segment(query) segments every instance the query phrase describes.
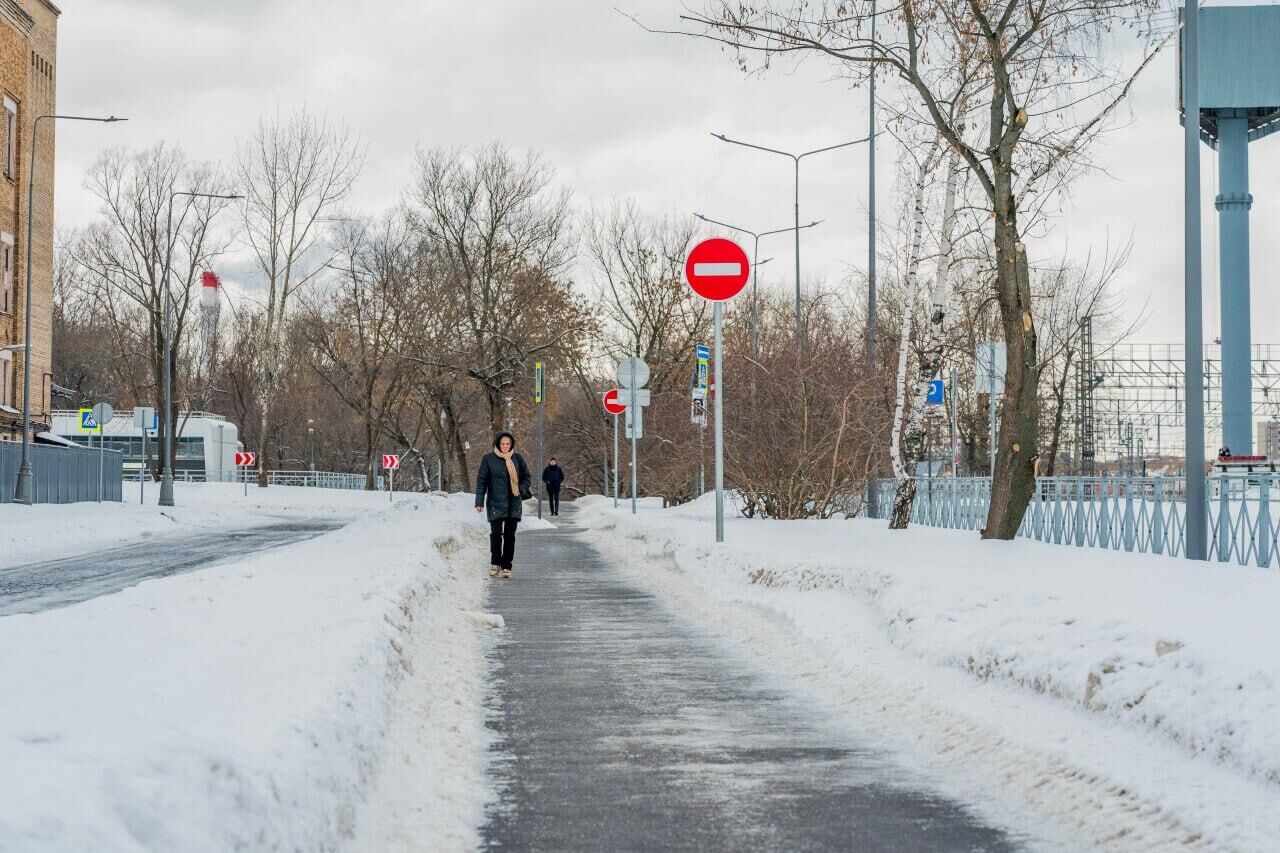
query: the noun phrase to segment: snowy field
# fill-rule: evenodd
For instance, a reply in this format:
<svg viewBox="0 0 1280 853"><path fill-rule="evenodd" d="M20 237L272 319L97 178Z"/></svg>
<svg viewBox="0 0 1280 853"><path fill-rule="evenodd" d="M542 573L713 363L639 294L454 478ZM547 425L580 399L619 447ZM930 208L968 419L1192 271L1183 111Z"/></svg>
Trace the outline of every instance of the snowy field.
<svg viewBox="0 0 1280 853"><path fill-rule="evenodd" d="M175 507L160 507L155 503L159 493L158 484L147 484L144 503L140 503L137 482L124 483L124 502L57 504L39 504L29 507L0 503L0 568L133 543L144 539L235 528L245 528L293 518L352 518L371 510L385 509L388 505L387 493L274 486L264 490L251 485L246 498L241 484L175 484Z"/></svg>
<svg viewBox="0 0 1280 853"><path fill-rule="evenodd" d="M178 487L176 512L138 504L0 507L0 550L10 564L182 531L239 526L281 517L341 518L350 522L337 532L212 568L161 579L62 609L0 620L0 851L415 850L473 848L488 793L484 779L483 636L484 554L484 524L470 510L470 496L398 496L392 507L384 494L276 487L243 495L236 486L192 486Z"/></svg>
<svg viewBox="0 0 1280 853"><path fill-rule="evenodd" d="M876 521L765 521L729 518L725 545L715 546L712 496L666 511L649 504L636 517L600 497L578 501L594 542L675 609L735 640L738 649L873 743L885 743L905 763L933 778L938 786L1047 850L1274 850L1280 833L1280 660L1280 576L1260 569L1040 544L982 542L972 533L922 528L893 533Z"/></svg>

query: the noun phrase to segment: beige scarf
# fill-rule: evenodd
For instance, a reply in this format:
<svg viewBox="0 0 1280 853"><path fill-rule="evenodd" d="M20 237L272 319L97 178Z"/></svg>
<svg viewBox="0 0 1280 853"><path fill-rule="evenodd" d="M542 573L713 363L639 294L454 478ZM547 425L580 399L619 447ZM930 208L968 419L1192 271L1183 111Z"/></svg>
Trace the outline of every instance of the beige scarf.
<svg viewBox="0 0 1280 853"><path fill-rule="evenodd" d="M512 458L515 450L504 453L496 448L494 452L500 458L504 460L507 469L511 495L518 497L520 496L518 476L517 471Z"/></svg>

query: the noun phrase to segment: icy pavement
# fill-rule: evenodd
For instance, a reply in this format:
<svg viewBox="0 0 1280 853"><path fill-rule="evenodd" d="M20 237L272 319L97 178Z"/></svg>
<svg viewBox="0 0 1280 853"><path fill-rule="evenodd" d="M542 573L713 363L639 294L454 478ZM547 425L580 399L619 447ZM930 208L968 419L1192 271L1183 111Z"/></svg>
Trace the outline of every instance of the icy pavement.
<svg viewBox="0 0 1280 853"><path fill-rule="evenodd" d="M314 537L341 528L341 522L330 520L293 520L236 530L207 530L192 534L149 539L139 543L58 559L0 569L0 617L22 613L35 613L79 603L128 588L148 579L171 576L213 566L250 553L259 553Z"/></svg>
<svg viewBox="0 0 1280 853"><path fill-rule="evenodd" d="M1018 843L932 791L911 773L829 725L803 703L739 661L604 562L571 526L520 535L515 579L491 583L490 609L503 615L507 626L493 651L494 707L491 724L499 735L492 767L500 794L482 834L488 849L598 850L617 849L708 849L990 851L1017 849Z"/></svg>
<svg viewBox="0 0 1280 853"><path fill-rule="evenodd" d="M1031 543L987 542L970 533L919 528L889 532L883 522L727 518L725 543L716 545L709 499L669 509L644 504L636 517L598 497L578 502L585 535L629 581L709 632L716 642L782 682L859 740L875 744L995 825L1012 828L1045 849L1135 851L1197 850L1274 851L1280 832L1280 676L1272 650L1279 635L1280 580L1272 571Z"/></svg>

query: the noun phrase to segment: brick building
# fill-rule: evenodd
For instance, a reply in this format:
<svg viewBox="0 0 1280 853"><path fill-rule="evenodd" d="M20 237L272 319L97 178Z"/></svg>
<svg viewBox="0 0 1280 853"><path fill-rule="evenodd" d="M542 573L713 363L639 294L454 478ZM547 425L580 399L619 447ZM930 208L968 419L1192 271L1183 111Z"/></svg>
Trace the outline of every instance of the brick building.
<svg viewBox="0 0 1280 853"><path fill-rule="evenodd" d="M2 349L24 340L27 198L34 117L55 112L57 24L60 10L47 0L0 0L0 94L4 105L0 117L0 439L21 439L22 353ZM51 380L53 287L54 141L57 122L41 122L36 161L34 236L32 247L33 294L32 337L31 408L34 431L47 430L51 421Z"/></svg>

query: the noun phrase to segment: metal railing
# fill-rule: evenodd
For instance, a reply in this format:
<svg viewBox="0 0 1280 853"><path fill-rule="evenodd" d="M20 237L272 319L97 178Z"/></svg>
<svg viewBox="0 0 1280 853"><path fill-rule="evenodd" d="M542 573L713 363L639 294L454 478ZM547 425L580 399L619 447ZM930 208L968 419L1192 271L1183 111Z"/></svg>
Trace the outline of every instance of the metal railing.
<svg viewBox="0 0 1280 853"><path fill-rule="evenodd" d="M355 490L364 490L366 482L365 475L339 472L298 470L296 471L267 471L268 485L275 485ZM219 477L215 472L212 476L200 471L178 470L173 473L176 481L190 483L213 482L243 483L244 473L228 471ZM381 490L385 487L382 476L376 476L375 481L375 490ZM250 484L256 484L256 472L249 471Z"/></svg>
<svg viewBox="0 0 1280 853"><path fill-rule="evenodd" d="M1175 556L1185 556L1185 482L1183 477L1057 477L1037 479L1033 496L1017 534L1046 543ZM1209 560L1265 567L1280 567L1280 552L1275 543L1276 528L1280 525L1280 475L1212 475L1208 479ZM990 500L991 479L983 477L918 477L912 524L979 531L985 524ZM873 487L877 489L876 517L888 519L896 486L893 480L878 480Z"/></svg>

